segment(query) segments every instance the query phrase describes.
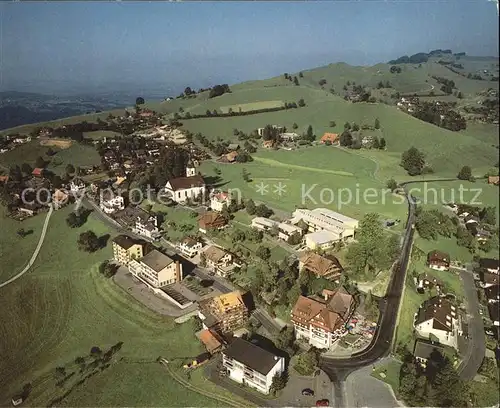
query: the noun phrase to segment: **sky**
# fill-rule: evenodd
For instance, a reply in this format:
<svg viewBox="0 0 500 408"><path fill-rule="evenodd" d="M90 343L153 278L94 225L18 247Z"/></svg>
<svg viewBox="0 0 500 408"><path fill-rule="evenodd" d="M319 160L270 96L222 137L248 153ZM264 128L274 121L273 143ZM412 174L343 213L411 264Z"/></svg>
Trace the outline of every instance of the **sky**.
<svg viewBox="0 0 500 408"><path fill-rule="evenodd" d="M235 83L252 79L260 79L337 62L346 62L353 65L375 64L405 55L441 48L480 56L498 55L498 16L495 3L485 0L451 1L401 0L336 0L338 1L280 2L208 2L0 2L0 90L14 90L56 94L86 92L140 92L165 96L178 93L186 86L206 87L219 83Z"/></svg>

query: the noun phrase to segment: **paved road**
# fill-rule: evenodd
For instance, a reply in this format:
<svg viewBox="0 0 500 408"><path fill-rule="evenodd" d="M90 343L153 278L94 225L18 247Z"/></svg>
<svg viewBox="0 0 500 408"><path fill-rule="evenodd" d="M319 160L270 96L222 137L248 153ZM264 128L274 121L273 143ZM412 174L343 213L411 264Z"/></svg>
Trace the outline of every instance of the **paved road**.
<svg viewBox="0 0 500 408"><path fill-rule="evenodd" d="M372 366L368 366L354 372L347 377L345 384L346 406L350 408L357 407L386 408L404 406L396 399L391 387L382 381L371 376L372 370Z"/></svg>
<svg viewBox="0 0 500 408"><path fill-rule="evenodd" d="M39 240L37 246L30 259L27 265L23 270L13 277L4 282L0 284L0 288L6 286L11 283L15 281L24 275L31 267L35 261L41 248L44 241L50 218L53 212L52 206L50 206L45 220Z"/></svg>
<svg viewBox="0 0 500 408"><path fill-rule="evenodd" d="M407 266L409 261L414 231L413 226L416 206L408 196L409 208L409 212L406 231L403 242L401 255L399 261L393 271L388 287L386 296L381 303L381 312L376 331L371 345L366 349L358 353L353 354L351 358L346 359L323 357L320 363L322 369L329 374L333 382L337 381L342 382L347 376L351 372L359 368L372 364L379 359L387 355L390 351L397 321L401 298L404 287Z"/></svg>
<svg viewBox="0 0 500 408"><path fill-rule="evenodd" d="M469 338L467 350L462 362L458 368L458 372L463 380L472 380L478 371L486 352L484 327L482 317L479 313L480 304L477 296L477 292L472 271L468 271L460 270L460 276L462 280L465 291L468 315L469 317L468 330Z"/></svg>

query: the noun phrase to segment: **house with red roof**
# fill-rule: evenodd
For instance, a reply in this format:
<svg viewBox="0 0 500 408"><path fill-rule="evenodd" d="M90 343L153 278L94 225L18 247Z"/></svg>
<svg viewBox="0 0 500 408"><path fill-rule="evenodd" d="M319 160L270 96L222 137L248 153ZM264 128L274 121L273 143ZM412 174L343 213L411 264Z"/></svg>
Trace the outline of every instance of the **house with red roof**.
<svg viewBox="0 0 500 408"><path fill-rule="evenodd" d="M44 169L42 168L36 168L32 171L32 175L35 177L43 177Z"/></svg>
<svg viewBox="0 0 500 408"><path fill-rule="evenodd" d="M323 133L325 134L321 137L320 142L322 144L333 144L337 142L339 138L339 135L335 133Z"/></svg>

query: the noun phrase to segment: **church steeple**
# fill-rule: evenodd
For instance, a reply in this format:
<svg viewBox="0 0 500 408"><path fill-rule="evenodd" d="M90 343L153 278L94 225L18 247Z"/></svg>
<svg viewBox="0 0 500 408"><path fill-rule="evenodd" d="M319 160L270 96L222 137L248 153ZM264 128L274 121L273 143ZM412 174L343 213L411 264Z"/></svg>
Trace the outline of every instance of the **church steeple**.
<svg viewBox="0 0 500 408"><path fill-rule="evenodd" d="M188 177L192 177L196 175L196 169L194 164L192 160L190 159L187 164L186 169L186 176Z"/></svg>

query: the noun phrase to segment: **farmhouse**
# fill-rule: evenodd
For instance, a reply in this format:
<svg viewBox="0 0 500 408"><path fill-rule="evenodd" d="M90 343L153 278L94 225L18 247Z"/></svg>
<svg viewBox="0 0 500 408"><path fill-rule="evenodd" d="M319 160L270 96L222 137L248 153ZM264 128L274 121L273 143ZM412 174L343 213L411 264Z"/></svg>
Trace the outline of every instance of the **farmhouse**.
<svg viewBox="0 0 500 408"><path fill-rule="evenodd" d="M288 133L282 133L280 136L282 141L290 142L300 138L300 135L296 133L292 132Z"/></svg>
<svg viewBox="0 0 500 408"><path fill-rule="evenodd" d="M163 287L174 283L179 282L183 279L182 265L179 261L175 261L157 250L156 248L138 260L132 259L129 264L129 269L132 274L148 286L155 289Z"/></svg>
<svg viewBox="0 0 500 408"><path fill-rule="evenodd" d="M427 263L428 267L432 269L444 271L449 269L450 263L450 258L449 254L436 250L435 250L428 253L427 259Z"/></svg>
<svg viewBox="0 0 500 408"><path fill-rule="evenodd" d="M206 249L203 253L205 258L207 268L217 274L224 277L228 275L234 268L233 255L223 249L213 245Z"/></svg>
<svg viewBox="0 0 500 408"><path fill-rule="evenodd" d="M499 185L500 183L500 176L488 176L488 184L497 185Z"/></svg>
<svg viewBox="0 0 500 408"><path fill-rule="evenodd" d="M343 269L338 259L331 255L327 257L322 256L313 252L304 252L299 259L299 271L306 271L312 273L318 277L321 277L330 280L337 280L340 276L343 270Z"/></svg>
<svg viewBox="0 0 500 408"><path fill-rule="evenodd" d="M230 202L230 198L229 193L225 192L213 192L210 196L210 207L213 211L222 212L222 210L224 205L229 206Z"/></svg>
<svg viewBox="0 0 500 408"><path fill-rule="evenodd" d="M274 142L271 140L264 140L262 146L265 148L273 148L274 146Z"/></svg>
<svg viewBox="0 0 500 408"><path fill-rule="evenodd" d="M272 384L274 376L285 371L285 359L269 352L252 343L237 337L223 353L223 365L227 370L230 378L235 381L255 389L264 394L269 394Z"/></svg>
<svg viewBox="0 0 500 408"><path fill-rule="evenodd" d="M256 217L252 219L251 227L264 231L268 231L275 228L278 234L278 238L286 241L294 234L302 234L302 229L294 225L284 223L272 220L268 218L262 217Z"/></svg>
<svg viewBox="0 0 500 408"><path fill-rule="evenodd" d="M415 315L415 329L418 334L423 337L428 338L432 335L438 338L440 343L446 345L457 348L457 337L462 334L461 323L461 319L457 312L456 307L449 301L436 295L422 304L419 310Z"/></svg>
<svg viewBox="0 0 500 408"><path fill-rule="evenodd" d="M131 260L135 259L139 259L143 257L147 252L147 246L146 242L135 240L130 237L126 235L118 235L112 240L113 254L113 260L123 265L128 266Z"/></svg>
<svg viewBox="0 0 500 408"><path fill-rule="evenodd" d="M276 125L272 125L273 130L274 129L276 129L280 132L282 132L284 128L283 127L283 126ZM265 128L259 128L257 129L257 133L261 138L264 134L264 132Z"/></svg>
<svg viewBox="0 0 500 408"><path fill-rule="evenodd" d="M248 310L239 291L236 291L221 295L213 298L201 301L199 306L198 315L202 322L204 329L211 329L222 334L231 333L244 326L248 320Z"/></svg>
<svg viewBox="0 0 500 408"><path fill-rule="evenodd" d="M178 245L178 247L181 252L191 258L198 254L203 246L203 244L199 241L195 239L190 237L185 237Z"/></svg>
<svg viewBox="0 0 500 408"><path fill-rule="evenodd" d="M182 177L171 179L168 181L165 187L165 191L170 198L174 201L180 203L184 202L189 199L195 199L204 196L206 189L205 183L202 177L196 173L194 165L190 164L186 169L186 177Z"/></svg>
<svg viewBox="0 0 500 408"><path fill-rule="evenodd" d="M313 210L303 209L296 209L293 213L291 223L296 224L302 219L308 226L310 231L313 232L321 230L325 230L338 235L340 240L344 240L354 237L355 229L358 227L359 221L336 212L323 208L317 208Z"/></svg>
<svg viewBox="0 0 500 408"><path fill-rule="evenodd" d="M224 156L227 162L232 163L234 163L239 155L240 154L236 151L232 151Z"/></svg>
<svg viewBox="0 0 500 408"><path fill-rule="evenodd" d="M224 228L227 224L226 220L221 214L212 211L208 211L202 215L199 219L199 231L206 234L210 230L219 230Z"/></svg>
<svg viewBox="0 0 500 408"><path fill-rule="evenodd" d="M334 133L323 133L325 134L321 137L320 142L322 144L333 144L337 142L339 137L338 134Z"/></svg>
<svg viewBox="0 0 500 408"><path fill-rule="evenodd" d="M297 339L306 339L310 345L322 349L328 349L334 345L347 331L345 326L354 310L354 298L342 287L337 290L330 293L325 293L324 299L316 299L308 297L300 296L299 297L291 312L291 319L294 326Z"/></svg>

